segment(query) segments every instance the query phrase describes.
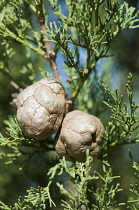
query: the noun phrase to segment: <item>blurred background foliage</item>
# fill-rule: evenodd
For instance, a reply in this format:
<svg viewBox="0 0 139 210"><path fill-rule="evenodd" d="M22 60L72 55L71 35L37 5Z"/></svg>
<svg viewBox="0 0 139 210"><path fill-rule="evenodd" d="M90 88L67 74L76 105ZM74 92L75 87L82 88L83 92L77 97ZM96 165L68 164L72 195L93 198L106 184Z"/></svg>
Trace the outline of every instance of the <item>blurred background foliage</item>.
<svg viewBox="0 0 139 210"><path fill-rule="evenodd" d="M125 88L124 84L126 83L128 73L131 72L133 76L132 88L135 101L139 103L138 91L139 85L138 81L139 77L139 29L129 30L125 30L117 36L112 43L109 54L114 55L108 58L103 58L99 61L93 74L88 82L86 82L84 87L81 91L76 102L76 108L83 110L92 114L99 115L105 124L109 120L109 116L105 106L102 102L106 97L101 88L101 82L100 78L102 78L105 83L110 86L112 90L118 87L120 94L125 95ZM30 50L28 50L20 44L15 42L11 39L6 37L4 41L2 36L0 36L0 106L0 131L5 135L5 129L4 120L9 118L8 116L16 114L16 108L9 103L12 101L12 94L19 92L11 84L11 80L17 83L20 88L24 88L32 83L32 82L42 78L39 69L40 68L51 73L49 65L43 58ZM36 154L31 157L21 157L10 165L11 164L5 164L5 158L0 160L0 199L7 204L11 205L16 201L19 196L23 196L26 190L31 186L35 187L40 186L46 186L48 179L47 175L48 170L52 165L53 157L55 157L55 152L50 152L46 153ZM114 175L121 175L120 182L121 180L121 187L123 187L124 193L119 193L117 199L121 202L125 202L131 196L129 190L129 184L135 182L131 165L131 161L128 155L128 149L134 152L134 158L139 162L139 146L137 143L136 145L120 146L115 147L108 152L108 158L113 170ZM32 8L28 8L25 0L25 4L20 4L24 7L21 9L28 22L33 26L33 30L36 31L36 43L33 44L36 45L39 39L42 44L41 36L39 36L40 28L38 20L35 13L32 12ZM58 51L57 58L57 62L64 85L68 88L68 83L72 78L68 77L64 62L64 57L62 56L60 51ZM44 0L44 6L47 18L48 15L48 22L55 20L56 22L57 18L53 13L50 6L46 0ZM139 11L139 1L135 0L128 0L129 5L135 7ZM58 189L52 188L52 194L57 203L60 201L59 197L57 197ZM59 1L59 3L62 7L63 13L67 13L68 11L63 0ZM8 52L6 51L6 45L10 45L12 51ZM8 60L5 60L5 53L11 54ZM97 161L94 167L99 168L100 163ZM31 32L28 30L28 36L32 36ZM4 64L7 72L2 70ZM0 149L1 156L4 148ZM118 209L128 209L125 207L121 207ZM97 84L91 81L99 81ZM89 88L90 86L91 92L87 92ZM100 101L100 95L104 98ZM66 180L66 177L62 177L63 180ZM76 76L73 71L73 77ZM18 170L21 168L22 166L22 170ZM72 88L74 89L74 84Z"/></svg>

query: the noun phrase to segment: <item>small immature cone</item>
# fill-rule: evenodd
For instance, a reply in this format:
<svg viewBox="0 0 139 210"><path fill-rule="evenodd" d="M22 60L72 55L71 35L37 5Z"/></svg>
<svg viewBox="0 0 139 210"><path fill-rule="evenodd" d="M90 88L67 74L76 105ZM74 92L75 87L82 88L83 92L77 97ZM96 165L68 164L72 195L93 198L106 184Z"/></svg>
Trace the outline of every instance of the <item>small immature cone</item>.
<svg viewBox="0 0 139 210"><path fill-rule="evenodd" d="M55 141L55 148L57 152L61 157L65 156L66 160L68 160L74 162L76 161L83 162L86 160L86 153L87 149L89 149L90 155L95 158L99 156L101 152L102 138L104 133L104 129L103 125L100 120L96 117L94 116L78 110L74 110L74 111L67 113L63 121L62 126L60 133L58 137Z"/></svg>
<svg viewBox="0 0 139 210"><path fill-rule="evenodd" d="M33 138L37 140L43 140L47 138L58 131L64 116L66 108L65 92L61 84L51 79L45 78L31 85L25 89L18 95L16 103L17 107L17 119L23 132L26 137Z"/></svg>

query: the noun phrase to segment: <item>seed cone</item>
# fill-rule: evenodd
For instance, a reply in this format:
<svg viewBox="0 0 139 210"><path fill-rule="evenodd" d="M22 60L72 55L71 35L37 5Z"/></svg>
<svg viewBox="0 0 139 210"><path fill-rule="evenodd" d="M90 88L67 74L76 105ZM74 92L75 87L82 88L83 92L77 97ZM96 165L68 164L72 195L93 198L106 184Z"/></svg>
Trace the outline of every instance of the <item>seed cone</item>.
<svg viewBox="0 0 139 210"><path fill-rule="evenodd" d="M95 158L99 156L101 152L102 146L101 148L102 142L102 138L104 133L104 129L103 125L100 120L96 117L94 116L78 110L74 110L74 111L67 113L63 121L61 130L59 136L56 138L55 143L55 148L57 152L61 157L65 156L66 160L68 160L74 162L76 161L83 162L86 160L86 153L87 149L89 149L90 155Z"/></svg>
<svg viewBox="0 0 139 210"><path fill-rule="evenodd" d="M26 137L33 138L36 140L43 140L47 138L58 131L64 116L66 108L65 92L61 84L51 79L45 78L31 85L25 89L18 95L16 103L17 107L17 119L23 132Z"/></svg>

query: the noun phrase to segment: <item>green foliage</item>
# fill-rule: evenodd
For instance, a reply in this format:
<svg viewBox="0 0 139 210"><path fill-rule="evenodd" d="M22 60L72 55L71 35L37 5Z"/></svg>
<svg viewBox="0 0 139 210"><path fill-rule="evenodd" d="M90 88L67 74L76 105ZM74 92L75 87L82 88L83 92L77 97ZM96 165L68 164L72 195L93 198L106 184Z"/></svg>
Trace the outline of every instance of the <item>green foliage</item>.
<svg viewBox="0 0 139 210"><path fill-rule="evenodd" d="M41 38L41 34L34 29L30 22L31 20L25 17L29 17L29 14L34 13L36 10L34 6L30 4L27 0L23 2L14 0L9 2L5 1L0 1L0 5L2 9L0 20L0 36L1 44L0 42L1 47L0 66L0 75L5 76L11 81L15 81L18 85L18 79L23 77L24 75L24 81L21 80L19 85L25 88L28 85L26 84L30 84L35 80L35 76L36 70L32 61L32 57L31 53L29 49L33 50L39 54L44 55L45 53L40 49L42 46ZM17 52L17 49L16 46L20 46L20 50L22 50L22 58L24 54L24 59L22 59L22 62L18 63L17 57L17 53L19 58L21 52ZM14 60L16 64L13 65L12 60ZM29 10L26 10L26 6L27 8L29 4ZM21 44L27 47L26 48L21 46L20 44ZM24 9L24 14L23 12ZM16 71L14 70L17 69Z"/></svg>
<svg viewBox="0 0 139 210"><path fill-rule="evenodd" d="M58 1L50 0L50 2L56 15L60 18L58 23L54 22L49 24L51 25L47 29L47 35L50 37L51 41L55 43L59 46L65 57L65 61L66 65L70 68L74 68L78 73L78 77L83 78L77 82L78 86L77 90L73 92L73 97L76 96L82 87L82 86L96 65L97 61L101 58L108 56L108 51L110 47L110 43L121 30L128 28L138 27L139 26L134 24L138 22L137 14L134 14L135 8L131 7L129 8L127 2L120 6L118 1L91 1L80 1L82 0L74 1L66 0L69 11L68 12L68 16L63 15L61 7L56 5ZM86 56L84 64L82 66L80 55L81 49ZM101 12L103 7L103 17Z"/></svg>
<svg viewBox="0 0 139 210"><path fill-rule="evenodd" d="M117 193L121 191L118 184L113 184L114 179L120 178L117 176L113 176L111 168L107 161L103 161L102 167L104 172L100 173L96 171L92 174L91 173L93 159L89 155L87 151L87 157L86 162L82 163L75 162L77 163L70 168L64 158L56 165L49 170L48 175L50 176L50 180L46 188L39 187L37 188L32 188L26 192L29 193L23 197L24 199L19 197L18 202L14 204L14 207L9 206L9 207L2 202L0 202L1 206L0 205L1 209L8 210L17 209L15 210L24 209L33 209L35 206L35 209L46 209L46 200L49 200L50 207L55 206L55 204L51 197L50 192L50 188L53 180L55 176L61 176L67 174L70 180L73 185L73 190L67 189L61 184L57 181L57 185L59 188L61 193L68 198L66 200L62 200L61 206L65 209L74 210L80 210L84 205L86 209L90 209L89 206L90 205L95 209L106 209L112 206L124 205L120 203L119 204L115 202L115 197ZM96 190L92 188L88 189L88 184L90 181L92 182L96 181L102 185L98 188ZM88 200L87 196L88 192L91 193L92 198L89 198L92 200ZM96 197L96 204L89 203Z"/></svg>
<svg viewBox="0 0 139 210"><path fill-rule="evenodd" d="M54 176L58 175L57 174L57 172L59 176L63 174L64 173L68 174L69 178L73 185L72 190L70 189L65 189L65 185L64 187L63 184L57 183L58 186L62 194L64 194L68 199L68 201L62 200L62 204L61 204L64 208L65 209L71 210L82 209L83 205L86 209L90 209L91 206L94 209L107 209L113 206L123 205L119 203L116 203L115 198L116 194L122 190L119 188L119 184L117 182L116 187L113 183L114 179L116 179L120 177L118 176L113 176L111 167L110 166L107 161L103 161L102 165L103 173L98 173L100 172L94 171L92 175L91 172L93 161L92 157L90 157L88 151L87 154L86 162L82 163L76 162L72 167L68 167L66 162L64 158L62 160L61 159L59 164L50 169L48 175L50 175L50 179L54 179ZM88 187L89 182L95 182L93 181L100 183L101 187L97 188L98 189L90 188ZM89 201L87 196L88 192L91 194L90 200ZM92 204L92 200L96 199L96 204Z"/></svg>
<svg viewBox="0 0 139 210"><path fill-rule="evenodd" d="M138 132L136 135L136 132L139 126L139 121L136 116L136 111L139 107L139 105L136 105L134 100L133 99L133 94L131 88L131 84L132 76L133 75L129 74L128 79L126 86L126 91L128 99L128 102L124 103L123 100L123 95L119 96L118 91L116 88L115 92L110 91L110 89L105 86L104 87L104 88L108 95L108 102L103 102L110 108L111 112L111 120L106 128L105 142L106 150L108 147L112 147L116 145L123 144L137 143L139 141L139 137Z"/></svg>
<svg viewBox="0 0 139 210"><path fill-rule="evenodd" d="M5 120L5 124L7 127L7 131L8 137L4 137L0 132L0 146L9 148L8 152L7 153L2 151L1 153L0 151L0 158L1 158L5 157L7 160L7 164L11 163L21 156L21 155L25 155L29 157L27 158L31 158L35 153L45 152L49 152L47 151L52 150L53 146L51 146L51 141L46 144L45 142L40 142L36 141L33 139L29 139L24 136L18 123L16 119L11 116L10 115L9 120ZM31 148L29 149L26 151L26 148Z"/></svg>
<svg viewBox="0 0 139 210"><path fill-rule="evenodd" d="M41 37L40 38L40 33L37 33L30 24L25 18L25 12L23 15L22 8L26 9L25 8L27 5L28 1L26 1L23 3L20 1L15 0L13 1L8 3L2 4L1 2L1 6L3 6L3 9L1 18L0 23L1 23L0 30L0 35L6 38L10 38L20 43L33 50L39 54L43 56L45 53L38 47L42 47L42 45L40 41ZM34 5L30 5L30 9L34 10L32 11L34 12L36 11L35 7L32 6ZM27 30L30 30L31 34L29 37L26 33ZM29 41L34 42L35 45L37 45L37 47L34 47L31 43L30 45ZM16 27L12 28L9 27L12 25L16 25Z"/></svg>
<svg viewBox="0 0 139 210"><path fill-rule="evenodd" d="M67 98L75 103L75 108L100 116L106 113L111 120L105 125L105 132L103 148L100 159L101 165L99 170L94 170L95 161L90 157L87 151L86 162L82 163L77 162L71 166L63 157L57 164L57 157L54 152L52 163L47 163L47 167L52 166L49 171L45 176L49 176L48 182L45 186L41 186L37 188L31 187L23 197L19 197L18 201L11 205L6 205L5 202L0 201L0 209L8 210L33 209L50 209L47 205L49 200L50 208L60 206L60 209L75 210L80 210L84 208L88 210L94 209L99 210L113 209L125 204L118 201L117 196L122 190L117 178L120 182L120 176L113 175L111 167L105 157L107 150L118 145L124 145L139 142L139 136L138 132L139 124L136 114L138 107L133 99L133 93L131 87L132 74L129 74L126 89L127 102L125 96L119 94L117 89L113 92L108 87L110 83L109 69L105 72L98 61L103 58L107 60L110 55L109 50L114 39L123 29L133 29L139 27L139 19L134 7L131 7L125 2L121 5L118 0L96 0L92 1L88 0L66 0L67 15L63 9L58 0L49 0L49 6L51 5L53 11L57 19L44 26L42 2L45 5L45 1L14 0L12 1L2 0L0 3L2 10L0 16L0 39L1 43L0 70L0 83L3 79L3 75L19 92L29 84L32 84L39 76L37 70L45 77L52 77L52 74L43 70L40 66L44 58L48 61L53 72L58 69L56 62L56 55L63 55L66 68L68 85L66 86ZM27 156L26 163L39 152L48 155L47 152L54 150L54 142L52 137L46 141L36 141L33 139L29 139L24 136L14 114L4 121L7 131L0 134L0 160L4 159L8 164L21 160L23 156ZM134 195L130 202L133 209L139 209L139 188L137 184L131 186L131 191ZM63 198L57 204L53 198L52 191L53 185L59 189L58 196ZM134 170L138 179L139 165L133 159L130 152ZM71 188L65 187L63 177L71 183ZM40 29L34 22L38 19L37 14L41 18ZM6 97L11 101L11 95ZM52 50L50 46L50 42L54 49ZM22 169L22 163L19 168Z"/></svg>
<svg viewBox="0 0 139 210"><path fill-rule="evenodd" d="M19 198L17 203L15 203L13 207L11 206L9 206L9 207L2 202L0 200L1 207L0 205L0 209L7 210L28 210L26 209L30 210L35 209L35 210L46 209L46 205L45 203L46 199L50 198L49 199L49 201L53 204L54 204L53 201L52 201L47 187L43 188L41 187L35 188L31 187L29 191L28 189L27 192L28 194L24 196L24 200L23 198Z"/></svg>
<svg viewBox="0 0 139 210"><path fill-rule="evenodd" d="M93 162L92 158L87 155L87 161L84 163L80 163L76 162L75 166L68 168L66 162L64 158L61 160L59 161L61 162L52 168L50 170L48 174L50 175L50 179L53 179L56 174L57 171L59 170L58 176L64 173L68 174L69 178L73 183L73 187L74 191L66 189L65 188L62 184L58 183L57 184L60 189L61 193L68 197L69 201L69 202L62 200L62 206L66 209L81 209L81 206L84 205L87 207L89 202L87 199L87 185L90 180L94 180L98 178L94 175L95 176L90 176L91 166L92 160Z"/></svg>
<svg viewBox="0 0 139 210"><path fill-rule="evenodd" d="M97 68L95 68L93 73L94 74L90 75L89 79L87 79L79 94L77 100L77 109L87 112L96 116L98 116L106 110L106 108L102 102L108 100L108 97L106 92L104 88L102 83L105 83L105 85L110 85L109 82L110 84L109 76L106 74L110 74L106 71L105 70L102 74L98 73L99 69ZM84 97L81 96L85 95L84 96ZM101 101L100 99L101 97Z"/></svg>
<svg viewBox="0 0 139 210"><path fill-rule="evenodd" d="M103 183L102 188L97 188L96 192L93 192L95 190L92 190L92 193L93 193L97 203L92 205L93 209L97 210L101 209L103 210L111 208L115 206L125 205L123 204L125 203L121 203L117 204L115 198L116 194L121 191L123 190L119 188L120 184L118 182L115 187L113 184L113 180L121 177L117 176L113 176L111 168L109 168L107 169L105 165L106 163L103 166L104 175L103 176L97 172L97 173L99 177L102 181Z"/></svg>
<svg viewBox="0 0 139 210"><path fill-rule="evenodd" d="M139 175L138 177L139 169L139 165L134 159L130 151L129 150L129 155L131 159L132 163L132 166L134 170L134 174L137 180L137 183L135 184L131 184L131 188L130 190L134 196L133 198L132 196L128 202L133 205L132 206L131 208L131 206L127 208L133 209L136 210L138 210L139 208L139 185L138 187L139 181Z"/></svg>

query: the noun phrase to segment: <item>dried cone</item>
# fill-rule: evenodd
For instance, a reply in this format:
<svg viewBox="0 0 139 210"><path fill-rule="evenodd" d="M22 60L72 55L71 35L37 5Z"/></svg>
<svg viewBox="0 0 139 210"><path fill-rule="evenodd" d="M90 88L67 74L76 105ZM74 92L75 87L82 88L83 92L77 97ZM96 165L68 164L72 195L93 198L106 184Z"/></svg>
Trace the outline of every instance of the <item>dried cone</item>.
<svg viewBox="0 0 139 210"><path fill-rule="evenodd" d="M104 132L104 128L101 122L98 118L94 116L78 110L74 110L74 111L67 113L63 121L61 130L58 139L56 139L55 144L55 148L57 152L61 157L65 156L66 160L68 160L74 162L76 161L83 162L86 160L86 152L88 148L91 156L95 158L99 156L101 151L102 139Z"/></svg>
<svg viewBox="0 0 139 210"><path fill-rule="evenodd" d="M63 115L65 114L66 104L65 96L65 92L61 84L51 79L45 78L31 85L25 89L18 95L16 103L17 107L17 119L24 134L27 137L33 138L37 140L43 140L55 133L57 132L60 126L63 119Z"/></svg>

